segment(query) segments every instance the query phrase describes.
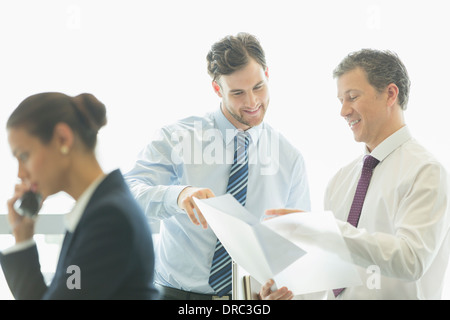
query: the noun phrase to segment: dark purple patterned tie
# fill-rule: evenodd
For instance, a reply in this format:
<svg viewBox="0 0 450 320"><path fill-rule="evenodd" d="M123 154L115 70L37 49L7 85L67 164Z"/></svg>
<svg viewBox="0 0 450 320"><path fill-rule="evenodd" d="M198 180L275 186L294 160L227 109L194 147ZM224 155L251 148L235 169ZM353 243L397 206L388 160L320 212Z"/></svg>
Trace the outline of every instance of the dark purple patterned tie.
<svg viewBox="0 0 450 320"><path fill-rule="evenodd" d="M367 154L364 158L364 162L360 179L359 179L356 191L348 217L347 222L348 222L355 227L357 227L365 198L368 187L372 176L373 170L378 164L379 160ZM338 289L333 290L335 297L336 297L346 288L342 288Z"/></svg>

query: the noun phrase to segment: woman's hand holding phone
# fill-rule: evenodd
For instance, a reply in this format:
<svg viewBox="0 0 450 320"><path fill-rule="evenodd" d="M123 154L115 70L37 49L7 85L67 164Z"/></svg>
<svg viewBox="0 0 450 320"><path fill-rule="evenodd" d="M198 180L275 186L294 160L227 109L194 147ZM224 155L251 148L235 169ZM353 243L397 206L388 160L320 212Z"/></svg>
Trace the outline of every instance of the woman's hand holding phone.
<svg viewBox="0 0 450 320"><path fill-rule="evenodd" d="M42 204L42 197L30 190L28 186L23 183L15 185L15 191L13 197L7 201L8 213L8 220L17 243L31 239L33 237L34 233L35 218Z"/></svg>

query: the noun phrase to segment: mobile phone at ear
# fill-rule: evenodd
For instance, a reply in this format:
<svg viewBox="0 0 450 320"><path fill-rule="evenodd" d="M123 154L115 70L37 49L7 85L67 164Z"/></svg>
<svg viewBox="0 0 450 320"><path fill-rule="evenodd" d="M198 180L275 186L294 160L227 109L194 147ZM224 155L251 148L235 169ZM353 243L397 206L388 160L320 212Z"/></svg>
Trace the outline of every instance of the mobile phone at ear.
<svg viewBox="0 0 450 320"><path fill-rule="evenodd" d="M23 196L14 203L14 208L17 213L23 216L33 217L34 216L39 212L42 200L42 197L39 193L35 193L31 191L26 191Z"/></svg>

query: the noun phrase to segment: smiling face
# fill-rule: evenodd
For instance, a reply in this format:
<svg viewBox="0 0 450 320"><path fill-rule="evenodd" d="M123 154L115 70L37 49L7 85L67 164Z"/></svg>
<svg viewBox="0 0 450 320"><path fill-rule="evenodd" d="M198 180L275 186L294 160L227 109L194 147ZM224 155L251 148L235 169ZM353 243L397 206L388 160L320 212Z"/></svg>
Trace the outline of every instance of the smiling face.
<svg viewBox="0 0 450 320"><path fill-rule="evenodd" d="M379 92L368 82L366 74L364 70L360 68L356 68L340 76L337 81L338 93L338 98L342 104L341 115L347 122L354 135L356 142L364 142L370 152L380 143L403 125L403 115L397 101L398 87L394 84L388 85L385 90Z"/></svg>
<svg viewBox="0 0 450 320"><path fill-rule="evenodd" d="M268 74L255 60L251 59L246 67L229 75L224 75L218 80L220 87L216 87L215 91L222 99L222 111L227 119L238 129L245 130L258 125L262 122L269 103Z"/></svg>

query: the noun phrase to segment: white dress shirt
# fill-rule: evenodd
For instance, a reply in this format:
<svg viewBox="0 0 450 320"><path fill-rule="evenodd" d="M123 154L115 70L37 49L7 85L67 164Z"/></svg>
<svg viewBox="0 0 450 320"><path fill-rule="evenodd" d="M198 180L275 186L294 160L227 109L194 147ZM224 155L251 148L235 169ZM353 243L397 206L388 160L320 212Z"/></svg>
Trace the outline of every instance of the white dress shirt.
<svg viewBox="0 0 450 320"><path fill-rule="evenodd" d="M158 136L141 152L133 169L124 176L134 196L149 217L161 221L160 239L156 246L155 279L158 284L188 291L206 294L215 293L208 283L209 274L217 239L210 227L205 230L191 222L185 212L178 207L177 200L179 193L187 186L210 188L216 196L225 195L233 161L234 147L234 137L238 130L230 123L220 109L203 117L192 116L160 129ZM265 210L284 207L297 208L308 211L310 207L309 189L303 157L285 138L265 123L248 130L251 140L248 148L249 156L249 166L246 207L250 212L259 218L263 218Z"/></svg>
<svg viewBox="0 0 450 320"><path fill-rule="evenodd" d="M338 224L356 265L358 264L363 286L346 288L337 299L440 299L450 251L449 227L450 223L450 200L449 177L443 166L411 136L406 125L386 139L372 151L371 155L380 161L373 173L357 229L346 222L363 164L363 155L343 168L333 177L328 186L325 197L325 210L332 210L338 220Z"/></svg>

